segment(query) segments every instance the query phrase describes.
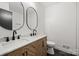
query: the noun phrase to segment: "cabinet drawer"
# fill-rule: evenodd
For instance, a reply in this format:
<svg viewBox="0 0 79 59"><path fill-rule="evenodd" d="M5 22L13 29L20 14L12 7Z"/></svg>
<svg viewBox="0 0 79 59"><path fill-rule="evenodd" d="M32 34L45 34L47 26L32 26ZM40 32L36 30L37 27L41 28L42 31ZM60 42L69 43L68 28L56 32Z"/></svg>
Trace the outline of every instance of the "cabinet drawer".
<svg viewBox="0 0 79 59"><path fill-rule="evenodd" d="M36 56L36 53L35 53L31 51L27 50L27 56Z"/></svg>
<svg viewBox="0 0 79 59"><path fill-rule="evenodd" d="M33 55L31 54L38 56L42 55L42 40L37 40L39 41L36 41L32 43L26 47L28 54L30 54Z"/></svg>
<svg viewBox="0 0 79 59"><path fill-rule="evenodd" d="M27 51L27 55L30 54L31 54L32 57L32 54L36 56L38 56L42 54L42 49L40 48L34 47L31 45L30 47L29 45L26 49Z"/></svg>

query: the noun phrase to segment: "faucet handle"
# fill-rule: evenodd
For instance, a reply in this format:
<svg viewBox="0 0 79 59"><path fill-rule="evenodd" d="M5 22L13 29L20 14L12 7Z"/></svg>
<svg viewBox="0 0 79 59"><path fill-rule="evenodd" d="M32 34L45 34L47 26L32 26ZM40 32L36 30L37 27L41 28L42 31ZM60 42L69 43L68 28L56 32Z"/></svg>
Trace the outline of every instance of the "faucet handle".
<svg viewBox="0 0 79 59"><path fill-rule="evenodd" d="M37 31L35 28L33 31L33 36L35 36Z"/></svg>
<svg viewBox="0 0 79 59"><path fill-rule="evenodd" d="M10 41L9 40L9 37L3 37L6 38L6 42Z"/></svg>
<svg viewBox="0 0 79 59"><path fill-rule="evenodd" d="M18 35L17 38L17 39L21 39L20 38L21 35Z"/></svg>

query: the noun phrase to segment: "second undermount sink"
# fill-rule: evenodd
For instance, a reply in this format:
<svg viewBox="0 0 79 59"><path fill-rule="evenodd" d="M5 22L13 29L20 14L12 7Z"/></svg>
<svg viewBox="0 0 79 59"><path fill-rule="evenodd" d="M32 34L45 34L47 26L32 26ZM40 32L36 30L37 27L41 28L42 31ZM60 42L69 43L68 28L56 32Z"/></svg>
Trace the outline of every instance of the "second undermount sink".
<svg viewBox="0 0 79 59"><path fill-rule="evenodd" d="M21 37L22 40L31 41L35 39L35 37L27 36L29 37Z"/></svg>
<svg viewBox="0 0 79 59"><path fill-rule="evenodd" d="M40 34L39 35L33 36L28 36L24 35L19 38L27 41L33 41L42 37L44 35Z"/></svg>

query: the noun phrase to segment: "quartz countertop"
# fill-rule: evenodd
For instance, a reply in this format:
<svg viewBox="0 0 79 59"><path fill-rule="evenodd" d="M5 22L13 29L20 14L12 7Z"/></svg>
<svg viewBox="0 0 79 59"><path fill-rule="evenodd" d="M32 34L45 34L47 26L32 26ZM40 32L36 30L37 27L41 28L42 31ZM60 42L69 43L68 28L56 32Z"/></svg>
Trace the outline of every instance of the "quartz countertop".
<svg viewBox="0 0 79 59"><path fill-rule="evenodd" d="M2 43L0 43L0 44L2 44L2 45L0 45L0 55L4 55L8 53L11 52L19 48L21 48L23 46L27 45L33 42L47 36L43 34L37 35L36 36L23 36L20 39L16 39L17 40L9 41L10 42L4 43L2 42ZM3 44L2 43L3 43Z"/></svg>

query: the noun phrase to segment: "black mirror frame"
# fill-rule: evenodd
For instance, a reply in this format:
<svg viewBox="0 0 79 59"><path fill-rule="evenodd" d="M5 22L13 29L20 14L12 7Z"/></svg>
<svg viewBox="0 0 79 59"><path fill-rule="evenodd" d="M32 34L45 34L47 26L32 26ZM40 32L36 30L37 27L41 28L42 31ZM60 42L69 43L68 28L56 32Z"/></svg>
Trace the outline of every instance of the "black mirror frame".
<svg viewBox="0 0 79 59"><path fill-rule="evenodd" d="M15 30L19 30L24 26L25 18L25 10L22 2L20 2L23 8L23 25L18 28L19 29L13 29Z"/></svg>
<svg viewBox="0 0 79 59"><path fill-rule="evenodd" d="M38 25L38 14L36 10L32 7L28 7L26 11L26 24L29 29L32 30L32 31L37 29ZM36 27L33 29L29 27L28 22L28 9L31 8L35 11L37 18L36 16L37 22Z"/></svg>

